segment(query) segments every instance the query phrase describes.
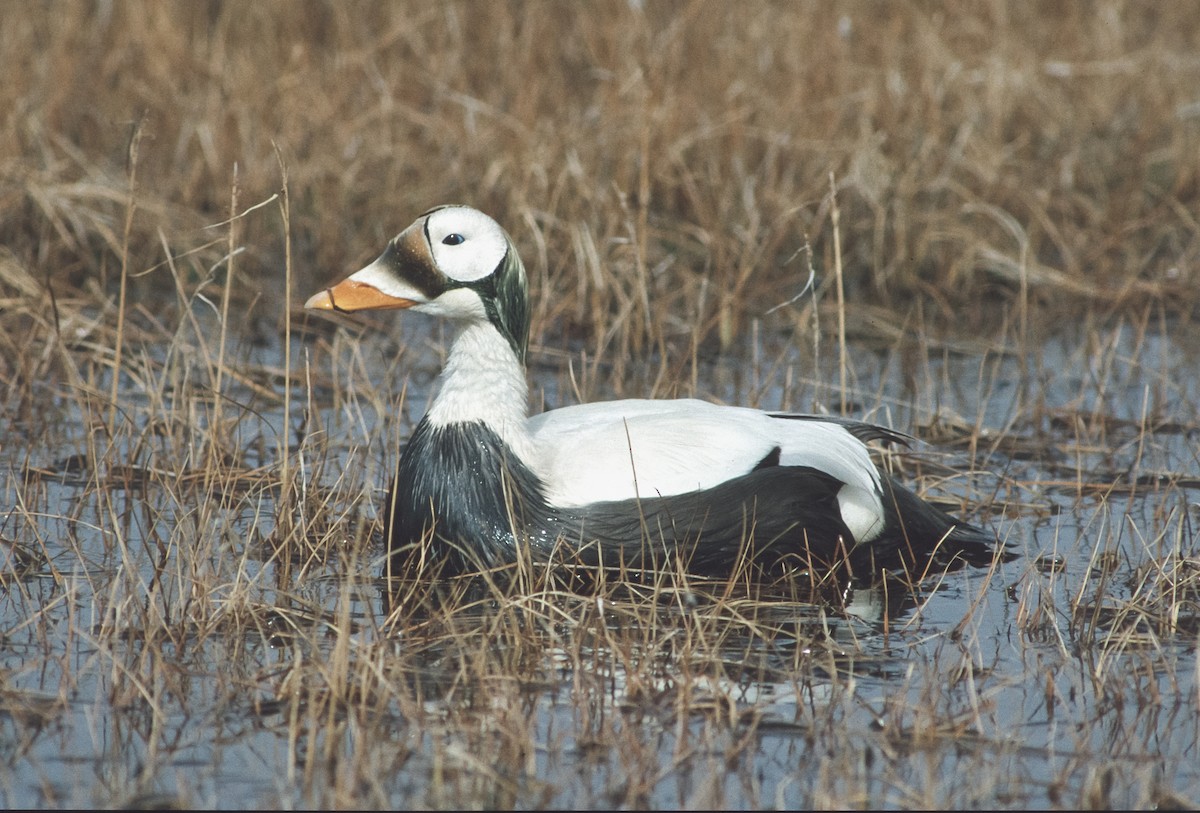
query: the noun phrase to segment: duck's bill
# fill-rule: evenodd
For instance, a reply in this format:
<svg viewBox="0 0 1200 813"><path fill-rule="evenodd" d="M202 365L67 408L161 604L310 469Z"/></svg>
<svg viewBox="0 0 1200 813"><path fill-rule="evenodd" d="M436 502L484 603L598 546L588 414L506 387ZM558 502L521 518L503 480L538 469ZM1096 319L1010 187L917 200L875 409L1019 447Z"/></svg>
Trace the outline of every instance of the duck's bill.
<svg viewBox="0 0 1200 813"><path fill-rule="evenodd" d="M347 279L330 288L316 293L305 302L304 307L308 309L347 312L367 310L404 309L412 307L418 303L414 300L391 296L368 284L351 279Z"/></svg>

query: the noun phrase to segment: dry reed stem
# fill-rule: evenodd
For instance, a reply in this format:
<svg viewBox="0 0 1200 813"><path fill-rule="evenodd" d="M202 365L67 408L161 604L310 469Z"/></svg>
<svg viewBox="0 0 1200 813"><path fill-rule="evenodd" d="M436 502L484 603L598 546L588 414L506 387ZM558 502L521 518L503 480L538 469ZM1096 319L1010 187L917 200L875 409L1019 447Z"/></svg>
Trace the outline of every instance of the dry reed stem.
<svg viewBox="0 0 1200 813"><path fill-rule="evenodd" d="M223 205L217 192L236 163L247 194L266 196L275 170L273 139L289 153L298 218L300 286L314 287L369 254L417 211L448 198L480 204L509 225L524 248L571 245L581 222L599 262L571 265L566 250L531 251L546 262L534 274L559 303L538 313L538 333L555 327L620 362L631 349L659 346L680 333L661 313L699 313L685 328L725 347L777 293L798 233L817 233L833 201L827 194L830 171L837 177L841 240L819 244L819 268L832 270L841 249L844 283L851 298L894 303L919 295L935 303L925 318L941 326L1014 316L1020 346L1035 338L1047 306L1082 298L1109 310L1147 299L1181 309L1197 247L1192 98L1197 66L1184 45L1196 22L1178 8L1116 3L1089 17L973 5L947 13L901 6L878 15L817 5L786 10L613 6L582 18L536 3L482 9L456 4L421 10L335 9L294 16L269 3L246 14L141 4L68 16L16 15L6 32L6 52L28 67L53 56L54 72L21 71L4 108L21 111L0 133L15 159L3 168L16 193L5 198L3 241L27 268L43 228L61 236L51 262L64 282L103 277L106 260L122 254L119 212L129 193L114 162L129 132L97 125L145 109L139 172L145 218L129 241L138 255L155 244L155 219L176 223ZM285 248L265 223L246 235L259 250L243 270L254 281Z"/></svg>

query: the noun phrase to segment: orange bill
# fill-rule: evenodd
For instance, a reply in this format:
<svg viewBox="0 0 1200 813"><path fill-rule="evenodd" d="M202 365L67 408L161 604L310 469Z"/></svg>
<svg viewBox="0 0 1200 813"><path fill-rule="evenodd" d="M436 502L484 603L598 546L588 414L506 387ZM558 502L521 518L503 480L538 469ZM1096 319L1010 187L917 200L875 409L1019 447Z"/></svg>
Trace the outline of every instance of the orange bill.
<svg viewBox="0 0 1200 813"><path fill-rule="evenodd" d="M370 285L350 279L347 279L330 288L315 294L306 301L304 307L308 309L333 310L343 312L350 312L363 310L402 309L417 305L416 301L391 296Z"/></svg>

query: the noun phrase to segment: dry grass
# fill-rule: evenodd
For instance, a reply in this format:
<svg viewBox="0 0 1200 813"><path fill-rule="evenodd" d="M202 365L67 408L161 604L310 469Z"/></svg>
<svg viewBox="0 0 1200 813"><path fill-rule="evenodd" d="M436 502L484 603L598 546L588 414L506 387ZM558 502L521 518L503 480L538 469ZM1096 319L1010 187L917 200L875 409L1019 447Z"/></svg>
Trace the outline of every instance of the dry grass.
<svg viewBox="0 0 1200 813"><path fill-rule="evenodd" d="M131 137L139 132L138 208L130 236L135 274L146 284L173 290L164 255L199 251L196 273L206 274L227 248L220 234L200 229L224 218L235 165L245 205L269 198L281 186L277 147L289 167L298 285L306 291L373 255L393 233L434 202L466 201L490 212L513 231L542 290L534 334L581 339L588 351L615 357L680 336L727 345L755 315L798 292L804 276L793 256L812 238L824 283L832 267L830 173L837 185L847 286L854 301L887 303L902 323L919 300L921 318L936 326L1040 320L1087 302L1103 313L1148 300L1190 313L1200 241L1196 212L1200 185L1200 59L1193 48L1200 24L1187 4L1108 3L1070 10L1020 3L862 7L650 3L642 10L614 1L582 10L554 3L225 5L139 3L54 5L7 11L1 42L12 78L0 93L7 116L0 132L0 244L7 247L4 282L26 294L114 283L121 263ZM245 222L242 294L262 299L251 313L277 322L283 249L278 220L264 213Z"/></svg>
<svg viewBox="0 0 1200 813"><path fill-rule="evenodd" d="M0 98L0 554L0 801L7 805L919 807L1172 806L1200 804L1198 618L1195 297L1200 201L1200 19L1187 4L973 5L661 4L49 4L0 10L7 75ZM1027 555L1016 565L852 594L773 592L675 579L575 596L530 570L510 586L420 585L391 607L373 519L400 440L424 408L444 344L438 329L340 330L290 314L289 304L369 257L425 207L457 199L498 217L519 242L535 284L534 399L554 405L597 396L689 393L771 407L846 409L910 428L939 446L888 460L925 492L993 528ZM813 267L818 294L794 300Z"/></svg>

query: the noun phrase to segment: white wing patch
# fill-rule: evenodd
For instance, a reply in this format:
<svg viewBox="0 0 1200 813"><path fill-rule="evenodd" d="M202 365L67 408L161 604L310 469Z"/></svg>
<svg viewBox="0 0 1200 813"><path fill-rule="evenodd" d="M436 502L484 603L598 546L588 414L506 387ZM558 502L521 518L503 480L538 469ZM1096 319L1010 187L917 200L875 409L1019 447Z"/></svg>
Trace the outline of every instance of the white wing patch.
<svg viewBox="0 0 1200 813"><path fill-rule="evenodd" d="M533 438L537 466L552 504L575 508L592 502L676 495L709 488L749 472L778 446L781 466L811 466L847 483L838 495L844 521L859 542L868 541L882 529L884 520L879 475L866 446L839 425L814 421L783 420L754 409L719 406L696 400L620 400L561 408L530 418L528 425Z"/></svg>

